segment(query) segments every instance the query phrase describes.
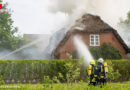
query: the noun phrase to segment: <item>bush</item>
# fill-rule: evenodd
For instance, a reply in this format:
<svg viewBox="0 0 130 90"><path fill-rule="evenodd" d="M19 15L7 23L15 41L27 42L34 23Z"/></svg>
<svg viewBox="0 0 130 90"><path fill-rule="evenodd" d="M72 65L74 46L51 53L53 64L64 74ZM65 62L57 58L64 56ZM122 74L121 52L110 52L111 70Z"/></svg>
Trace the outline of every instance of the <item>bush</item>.
<svg viewBox="0 0 130 90"><path fill-rule="evenodd" d="M113 60L111 61L113 66L114 71L117 71L118 70L121 75L120 79L119 77L118 80L119 81L126 81L130 80L130 60Z"/></svg>
<svg viewBox="0 0 130 90"><path fill-rule="evenodd" d="M108 71L109 69L108 76L108 80L111 81L119 79L121 77L121 73L120 75L118 68L117 70L114 70L112 61L109 60L108 63Z"/></svg>
<svg viewBox="0 0 130 90"><path fill-rule="evenodd" d="M90 48L90 51L95 59L97 59L101 57L105 59L122 59L122 55L120 51L116 48L110 44L104 43L102 47L100 47Z"/></svg>

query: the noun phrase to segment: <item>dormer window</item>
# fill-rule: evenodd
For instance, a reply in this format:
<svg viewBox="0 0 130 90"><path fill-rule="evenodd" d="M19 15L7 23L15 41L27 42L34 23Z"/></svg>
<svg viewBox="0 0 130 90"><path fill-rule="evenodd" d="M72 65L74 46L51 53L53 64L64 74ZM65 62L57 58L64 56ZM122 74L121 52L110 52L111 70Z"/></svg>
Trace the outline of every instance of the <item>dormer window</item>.
<svg viewBox="0 0 130 90"><path fill-rule="evenodd" d="M100 35L98 34L90 34L90 46L100 46Z"/></svg>

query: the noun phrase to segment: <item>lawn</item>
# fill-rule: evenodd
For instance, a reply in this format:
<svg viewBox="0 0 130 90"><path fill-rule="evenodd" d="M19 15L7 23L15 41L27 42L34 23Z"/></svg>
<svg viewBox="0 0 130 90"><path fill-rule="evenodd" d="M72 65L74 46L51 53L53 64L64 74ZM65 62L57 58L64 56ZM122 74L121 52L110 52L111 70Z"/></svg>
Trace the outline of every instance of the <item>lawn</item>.
<svg viewBox="0 0 130 90"><path fill-rule="evenodd" d="M0 86L0 90L130 90L130 82L118 83L109 83L101 88L100 86L94 86L96 87L92 86L88 86L87 83L83 82L78 82L80 83L66 84L60 84L62 83L56 84L12 84L4 85Z"/></svg>

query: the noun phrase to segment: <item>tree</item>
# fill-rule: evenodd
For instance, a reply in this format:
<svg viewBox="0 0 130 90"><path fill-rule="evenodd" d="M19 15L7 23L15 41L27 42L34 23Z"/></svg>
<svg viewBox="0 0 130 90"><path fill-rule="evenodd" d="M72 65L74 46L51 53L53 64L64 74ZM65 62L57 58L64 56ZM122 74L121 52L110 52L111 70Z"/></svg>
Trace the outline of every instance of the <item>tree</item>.
<svg viewBox="0 0 130 90"><path fill-rule="evenodd" d="M14 21L11 19L11 11L10 13L9 9L7 9L8 4L6 3L7 4L3 4L3 9L6 11L4 13L0 13L0 48L9 49L10 50L14 50L18 48L22 45L25 44L24 41L24 39L18 35L16 37L15 33L16 34L18 30L18 28L13 26Z"/></svg>
<svg viewBox="0 0 130 90"><path fill-rule="evenodd" d="M121 22L119 23L128 24L130 25L130 10L127 14L127 19L119 21Z"/></svg>

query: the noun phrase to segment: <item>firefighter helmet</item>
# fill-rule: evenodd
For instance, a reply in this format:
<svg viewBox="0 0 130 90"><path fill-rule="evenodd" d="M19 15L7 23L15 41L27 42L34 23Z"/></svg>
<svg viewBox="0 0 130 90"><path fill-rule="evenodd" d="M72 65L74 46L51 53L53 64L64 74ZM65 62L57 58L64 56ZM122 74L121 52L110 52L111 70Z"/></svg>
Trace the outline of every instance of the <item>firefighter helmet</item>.
<svg viewBox="0 0 130 90"><path fill-rule="evenodd" d="M104 62L103 58L99 58L98 61L98 62L103 64Z"/></svg>
<svg viewBox="0 0 130 90"><path fill-rule="evenodd" d="M93 60L91 60L90 63L91 65L95 65L95 61Z"/></svg>

